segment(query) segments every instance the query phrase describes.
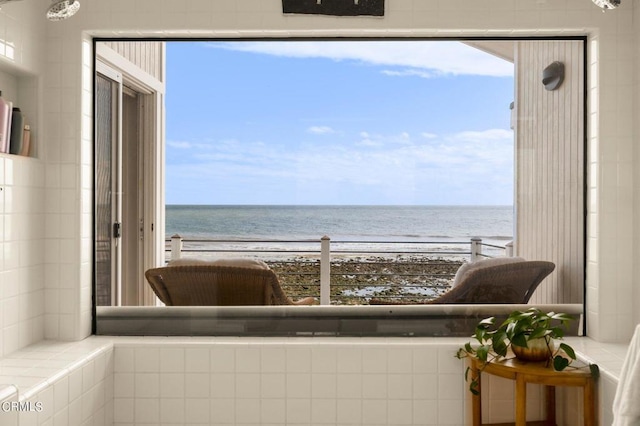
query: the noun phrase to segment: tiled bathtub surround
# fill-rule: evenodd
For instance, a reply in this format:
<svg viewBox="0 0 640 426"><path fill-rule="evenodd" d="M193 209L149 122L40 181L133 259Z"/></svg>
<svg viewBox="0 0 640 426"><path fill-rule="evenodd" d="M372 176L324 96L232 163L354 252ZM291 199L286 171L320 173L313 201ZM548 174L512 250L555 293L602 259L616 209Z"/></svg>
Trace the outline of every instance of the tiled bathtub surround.
<svg viewBox="0 0 640 426"><path fill-rule="evenodd" d="M0 368L4 375L0 378L17 386L0 387L0 400L41 403L43 410L28 412L0 411L0 424L9 426L40 425L115 425L323 425L469 425L469 394L463 378L465 364L453 357L456 348L467 339L421 338L409 339L299 338L90 338L78 343L43 342L24 349L0 361ZM625 345L604 345L585 339L576 338L569 342L577 349L590 349L599 356L593 359L602 367L601 393L601 424L611 424L610 410ZM484 383L483 411L485 422L500 422L513 420L513 382L488 376ZM579 393L559 392L559 425L578 424L581 409ZM528 392L530 420L540 419L543 414L541 389L532 386Z"/></svg>
<svg viewBox="0 0 640 426"><path fill-rule="evenodd" d="M81 342L59 342L43 341L23 349L0 360L0 383L11 383L11 386L0 387L0 425L5 426L56 425L111 425L113 417L113 343L105 339L88 339Z"/></svg>
<svg viewBox="0 0 640 426"><path fill-rule="evenodd" d="M418 339L414 342L394 342L350 339L294 339L234 339L219 339L214 344L202 342L184 343L119 343L115 352L114 383L115 425L142 424L211 424L222 425L253 424L272 425L295 424L371 425L378 424L460 425L464 423L464 388L462 363L453 357L454 347L450 344L425 344Z"/></svg>

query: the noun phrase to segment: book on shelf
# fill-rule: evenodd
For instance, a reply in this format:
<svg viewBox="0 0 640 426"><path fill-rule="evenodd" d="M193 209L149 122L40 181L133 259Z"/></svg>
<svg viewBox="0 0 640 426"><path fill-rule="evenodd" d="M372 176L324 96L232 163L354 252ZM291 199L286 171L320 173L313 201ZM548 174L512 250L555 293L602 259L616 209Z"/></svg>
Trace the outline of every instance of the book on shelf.
<svg viewBox="0 0 640 426"><path fill-rule="evenodd" d="M13 107L10 131L7 137L8 143L5 149L0 150L0 152L24 156L29 156L31 148L31 132L30 125L26 124L25 117L21 112L19 108Z"/></svg>
<svg viewBox="0 0 640 426"><path fill-rule="evenodd" d="M12 116L10 129L10 133L8 137L9 143L9 153L18 155L22 150L23 141L24 125L24 116L21 111L19 107L12 107Z"/></svg>
<svg viewBox="0 0 640 426"><path fill-rule="evenodd" d="M6 153L24 156L30 156L32 142L30 125L27 124L25 116L18 107L13 107L13 103L2 98L0 93L0 153Z"/></svg>
<svg viewBox="0 0 640 426"><path fill-rule="evenodd" d="M9 153L9 139L11 124L12 107L13 103L2 98L2 93L0 90L0 152L5 153Z"/></svg>

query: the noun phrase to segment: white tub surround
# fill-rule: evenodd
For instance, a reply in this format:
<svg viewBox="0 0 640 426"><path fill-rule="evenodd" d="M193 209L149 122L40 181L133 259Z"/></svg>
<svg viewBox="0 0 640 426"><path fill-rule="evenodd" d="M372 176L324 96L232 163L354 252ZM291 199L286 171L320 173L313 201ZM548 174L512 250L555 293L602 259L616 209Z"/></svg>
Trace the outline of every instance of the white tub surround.
<svg viewBox="0 0 640 426"><path fill-rule="evenodd" d="M9 384L4 387L0 384L0 422L3 426L32 425L88 425L92 424L113 425L113 343L110 339L98 338L91 338L80 342L65 342L43 341L24 348L0 360L0 383Z"/></svg>
<svg viewBox="0 0 640 426"><path fill-rule="evenodd" d="M0 371L13 374L0 376L1 381L14 384L0 387L0 401L21 403L21 410L0 411L2 426L33 425L100 425L115 426L155 424L280 425L284 424L385 425L411 424L420 425L457 425L470 424L470 395L463 379L466 364L454 357L457 347L470 340L466 338L261 338L243 337L91 337L81 342L69 343L46 341L25 348L0 361ZM599 364L602 374L599 386L600 424L610 424L612 419L610 395L615 389L626 350L625 345L603 344L584 338L568 338L568 342L579 351L588 351L592 356L588 360ZM513 420L513 382L488 376L484 386L483 410L485 422L504 422ZM561 424L577 424L581 414L581 396L575 392L559 391L558 418ZM531 420L544 418L543 390L535 386L530 390L528 411Z"/></svg>

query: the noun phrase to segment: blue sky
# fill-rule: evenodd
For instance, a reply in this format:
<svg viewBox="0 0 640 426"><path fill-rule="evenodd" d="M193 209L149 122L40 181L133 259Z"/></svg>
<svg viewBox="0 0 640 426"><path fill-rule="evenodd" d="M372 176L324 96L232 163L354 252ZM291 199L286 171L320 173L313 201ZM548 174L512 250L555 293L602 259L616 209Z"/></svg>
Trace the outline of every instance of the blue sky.
<svg viewBox="0 0 640 426"><path fill-rule="evenodd" d="M509 127L509 105L513 98L513 68L512 64L458 42L428 41L248 41L240 42L167 42L166 137L167 141L166 204L249 204L510 205L513 200L513 134Z"/></svg>

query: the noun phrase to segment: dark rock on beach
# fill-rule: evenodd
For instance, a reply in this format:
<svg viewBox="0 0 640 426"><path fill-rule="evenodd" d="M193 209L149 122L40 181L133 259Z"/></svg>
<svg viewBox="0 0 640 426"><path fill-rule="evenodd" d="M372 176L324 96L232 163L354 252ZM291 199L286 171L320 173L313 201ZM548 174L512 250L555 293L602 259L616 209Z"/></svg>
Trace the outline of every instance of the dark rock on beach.
<svg viewBox="0 0 640 426"><path fill-rule="evenodd" d="M451 282L462 261L440 258L428 258L420 256L398 256L394 258L372 256L333 258L331 266L331 304L368 304L372 298L393 303L423 303L436 297L449 289ZM302 257L297 257L292 259L268 261L269 266L275 271L285 292L293 299L309 296L320 297L320 262Z"/></svg>

